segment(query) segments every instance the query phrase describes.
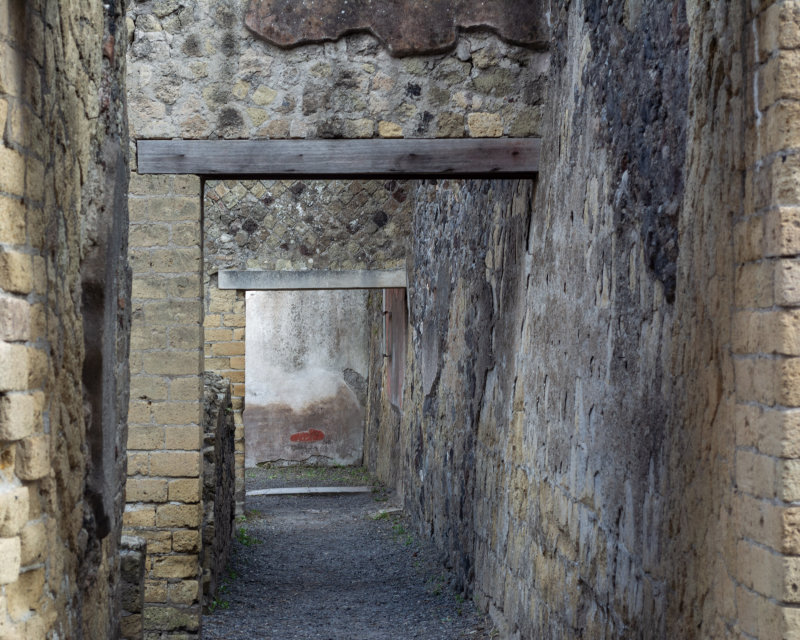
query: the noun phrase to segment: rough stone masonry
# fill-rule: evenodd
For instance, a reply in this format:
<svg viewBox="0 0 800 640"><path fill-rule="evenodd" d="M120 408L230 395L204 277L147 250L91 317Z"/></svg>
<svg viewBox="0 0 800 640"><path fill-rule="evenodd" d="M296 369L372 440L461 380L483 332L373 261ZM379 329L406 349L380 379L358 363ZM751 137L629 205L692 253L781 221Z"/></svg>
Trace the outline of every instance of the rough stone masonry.
<svg viewBox="0 0 800 640"><path fill-rule="evenodd" d="M284 49L260 39L245 27L245 4L234 0L105 2L6 1L0 5L0 583L0 638L112 638L118 636L121 531L138 534L125 553L126 581L135 580L144 543L143 592L125 588L127 637L186 638L200 635L202 534L202 385L205 309L202 244L203 182L198 176L141 176L127 138L203 138L542 137L541 170L532 179L414 182L408 192L413 209L408 264L409 335L401 407L386 382L375 299L366 452L368 465L400 489L419 534L434 538L465 592L472 592L509 638L791 638L800 636L800 551L797 506L800 499L800 343L798 339L800 3L796 0L551 0L530 2L546 31L536 47L508 43L500 31L460 30L452 49L394 57L368 32ZM237 292L219 325L244 339L244 292ZM133 269L133 298L129 298L127 258Z"/></svg>

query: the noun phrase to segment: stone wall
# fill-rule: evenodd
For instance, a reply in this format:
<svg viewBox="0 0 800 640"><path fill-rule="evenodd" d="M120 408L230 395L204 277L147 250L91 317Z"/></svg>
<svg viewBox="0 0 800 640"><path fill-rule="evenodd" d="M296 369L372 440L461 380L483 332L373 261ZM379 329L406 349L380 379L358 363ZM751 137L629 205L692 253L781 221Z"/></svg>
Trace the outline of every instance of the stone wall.
<svg viewBox="0 0 800 640"><path fill-rule="evenodd" d="M120 638L127 640L141 640L143 636L144 583L147 556L146 549L147 543L145 539L131 536L122 536L120 552L121 608L120 615Z"/></svg>
<svg viewBox="0 0 800 640"><path fill-rule="evenodd" d="M200 180L194 177L157 177L132 175L130 183L130 259L133 270L133 284L130 374L131 403L129 413L127 502L123 521L125 532L147 540L147 561L145 579L144 639L161 638L162 632L184 637L199 630L201 604L200 573L202 506L202 335L201 217Z"/></svg>
<svg viewBox="0 0 800 640"><path fill-rule="evenodd" d="M204 607L212 603L229 559L233 543L233 528L235 512L235 482L234 437L235 431L234 416L231 405L230 382L213 373L204 372L204 397L203 504L204 508L203 523L203 583Z"/></svg>
<svg viewBox="0 0 800 640"><path fill-rule="evenodd" d="M544 146L539 184L486 182L421 184L417 192L410 283L411 336L409 383L399 436L404 456L403 491L420 533L440 543L462 586L470 585L506 634L513 637L791 637L799 632L792 578L797 570L795 483L797 381L794 264L796 253L796 80L793 49L799 45L800 4L793 2L674 3L646 2L565 4L553 8L553 60L543 127Z"/></svg>
<svg viewBox="0 0 800 640"><path fill-rule="evenodd" d="M124 197L127 181L127 126L123 92L126 41L115 36L124 25L121 2L81 6L43 0L30 2L10 1L0 5L0 340L0 636L5 638L114 637L119 629L119 531L124 481L124 446L127 403L127 329L129 321L129 278L126 261L127 211ZM96 283L109 279L108 288L99 291Z"/></svg>
<svg viewBox="0 0 800 640"><path fill-rule="evenodd" d="M373 344L371 408L393 419L371 422L370 464L389 482L398 479L418 531L437 540L463 588L472 590L510 637L790 637L797 634L796 462L797 348L795 313L796 201L796 59L800 9L796 0L715 2L642 0L550 2L551 50L545 53L512 47L480 31L462 34L452 53L390 58L370 36L353 35L332 43L283 50L257 40L242 27L242 4L231 0L197 3L149 0L131 6L129 72L133 137L250 138L541 136L544 143L539 181L417 183L409 197L415 207L410 270L410 341L403 410L389 415L382 368ZM215 296L210 288L208 327L221 330L216 357L240 358L244 301L236 291ZM263 227L244 218L222 245L254 251ZM295 268L325 251L298 237L282 259ZM154 179L151 194L141 192L142 210L157 211L163 193ZM166 603L168 592L150 582L151 600ZM179 584L179 577L164 575L164 586Z"/></svg>
<svg viewBox="0 0 800 640"><path fill-rule="evenodd" d="M731 15L731 29L745 20L745 35L742 56L745 72L737 108L729 108L729 122L744 125L744 160L718 125L715 141L730 159L727 164L745 176L743 200L741 184L735 183L729 199L734 227L732 254L735 274L729 287L733 289L732 346L735 389L732 426L718 436L735 438L735 466L731 471L733 493L729 523L736 523L733 535L729 535L726 568L735 587L735 602L723 598L718 606L725 623L756 637L789 637L800 633L799 598L796 579L800 563L797 511L800 434L797 429L800 403L800 382L798 378L798 308L797 257L800 253L797 232L800 197L800 165L797 161L800 142L797 50L800 46L800 2L791 1L754 3L749 11ZM703 183L704 167L700 154L691 163L692 186ZM716 43L709 28L701 44L710 64ZM698 84L697 102L717 88L708 80ZM695 127L698 144L705 131ZM738 56L730 55L731 67L736 68Z"/></svg>
<svg viewBox="0 0 800 640"><path fill-rule="evenodd" d="M304 46L286 51L256 38L244 26L245 3L234 0L217 0L195 3L150 1L132 3L129 13L131 39L128 76L131 122L138 138L290 138L459 137L529 136L539 134L548 54L505 44L486 33L472 32L460 36L457 48L443 55L393 58L369 35L350 36L333 43Z"/></svg>
<svg viewBox="0 0 800 640"><path fill-rule="evenodd" d="M408 248L412 212L408 182L393 180L329 180L239 181L230 180L205 182L205 266L207 275L212 276L220 269L302 270L307 269L389 269L403 266Z"/></svg>
<svg viewBox="0 0 800 640"><path fill-rule="evenodd" d="M337 180L208 180L204 185L205 368L232 380L233 404L237 420L241 423L245 396L245 291L219 290L216 273L221 269L340 269L395 268L404 264L409 242L411 211L408 182L393 180L351 181ZM245 443L244 428L240 425L237 435L237 509L242 513L244 506L244 463ZM332 296L330 313L336 313L342 299ZM361 303L352 313L360 316L365 312ZM262 293L264 299L278 294Z"/></svg>

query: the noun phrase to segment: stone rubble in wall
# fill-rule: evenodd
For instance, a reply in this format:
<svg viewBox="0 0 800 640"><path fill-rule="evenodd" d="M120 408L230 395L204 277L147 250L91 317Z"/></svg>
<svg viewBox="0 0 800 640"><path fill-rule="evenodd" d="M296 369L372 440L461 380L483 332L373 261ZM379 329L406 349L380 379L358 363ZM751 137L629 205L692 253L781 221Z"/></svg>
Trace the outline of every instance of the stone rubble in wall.
<svg viewBox="0 0 800 640"><path fill-rule="evenodd" d="M549 66L549 54L504 43L490 33L476 32L462 34L454 51L434 56L392 58L371 35L354 35L335 42L283 50L258 39L244 27L244 4L220 0L200 3L174 2L166 10L161 2L131 3L127 22L129 33L129 112L132 129L139 138L284 138L461 137L531 136L540 134L545 77Z"/></svg>
<svg viewBox="0 0 800 640"><path fill-rule="evenodd" d="M396 180L346 181L303 180L267 181L241 180L207 181L205 189L205 267L209 275L220 269L278 269L282 270L395 268L403 265L407 254L412 212L409 182Z"/></svg>

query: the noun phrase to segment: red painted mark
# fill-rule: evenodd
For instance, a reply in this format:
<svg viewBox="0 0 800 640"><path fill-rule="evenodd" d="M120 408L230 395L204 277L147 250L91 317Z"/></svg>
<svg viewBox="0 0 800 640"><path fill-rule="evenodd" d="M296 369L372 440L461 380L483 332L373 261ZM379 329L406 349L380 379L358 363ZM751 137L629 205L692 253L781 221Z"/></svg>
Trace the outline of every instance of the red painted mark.
<svg viewBox="0 0 800 640"><path fill-rule="evenodd" d="M306 431L293 434L290 438L291 442L313 442L325 439L325 434L321 431L314 429L310 429Z"/></svg>

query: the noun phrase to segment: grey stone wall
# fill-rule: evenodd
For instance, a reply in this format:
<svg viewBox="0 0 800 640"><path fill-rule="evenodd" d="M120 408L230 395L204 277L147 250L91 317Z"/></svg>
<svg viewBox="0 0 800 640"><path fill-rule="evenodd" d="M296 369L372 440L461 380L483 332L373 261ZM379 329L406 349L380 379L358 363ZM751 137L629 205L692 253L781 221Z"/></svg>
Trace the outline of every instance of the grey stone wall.
<svg viewBox="0 0 800 640"><path fill-rule="evenodd" d="M538 183L483 181L424 183L417 187L409 281L412 340L406 399L399 433L405 501L422 535L433 535L465 589L470 586L507 636L524 638L723 637L741 625L762 628L756 610L735 607L740 553L752 546L735 516L734 370L730 347L733 300L733 217L743 215L743 143L737 125L743 118L742 42L745 14L740 3L705 5L688 17L682 2L558 3L553 8L553 58L543 131L544 147ZM383 474L393 449L376 447L375 469ZM392 440L398 427L389 421L384 438Z"/></svg>
<svg viewBox="0 0 800 640"><path fill-rule="evenodd" d="M202 560L204 605L209 606L214 598L232 549L235 501L234 438L235 429L231 401L230 382L211 372L204 372L204 416L203 421L204 437L203 460L203 513L202 536L203 543Z"/></svg>
<svg viewBox="0 0 800 640"><path fill-rule="evenodd" d="M381 181L326 180L244 181L225 180L205 182L205 265L207 276L221 269L341 269L394 268L403 265L408 250L412 208L409 182L391 180Z"/></svg>

